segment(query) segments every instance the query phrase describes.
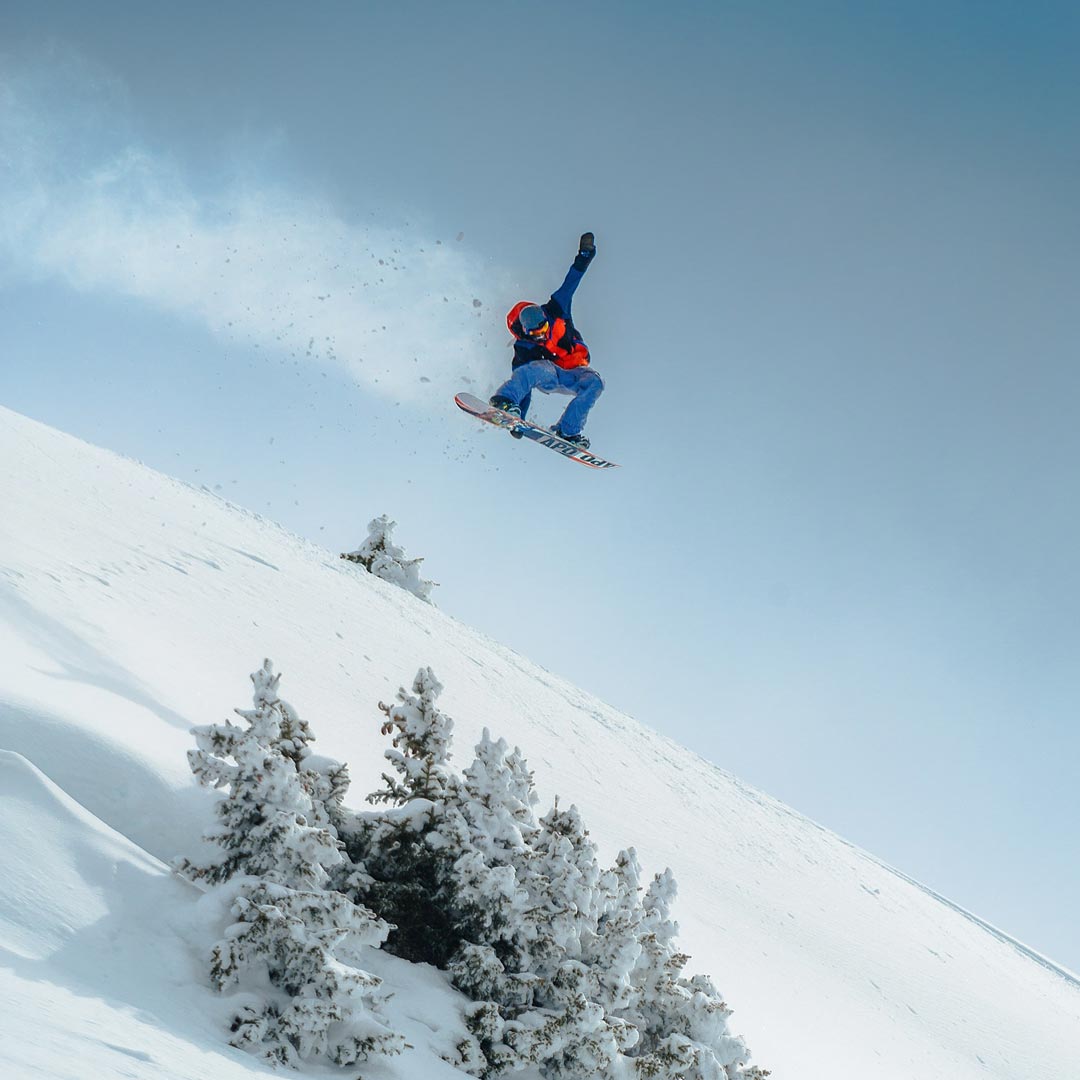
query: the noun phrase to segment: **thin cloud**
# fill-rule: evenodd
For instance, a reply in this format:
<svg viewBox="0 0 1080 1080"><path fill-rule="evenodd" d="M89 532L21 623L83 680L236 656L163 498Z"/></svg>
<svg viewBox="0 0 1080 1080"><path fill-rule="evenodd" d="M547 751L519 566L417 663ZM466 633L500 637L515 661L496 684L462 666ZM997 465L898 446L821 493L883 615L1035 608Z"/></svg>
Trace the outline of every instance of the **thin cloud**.
<svg viewBox="0 0 1080 1080"><path fill-rule="evenodd" d="M505 359L498 323L484 303L491 287L490 272L456 244L378 225L360 225L344 219L333 207L273 186L240 185L208 196L197 192L175 163L118 135L127 125L115 93L104 99L84 72L81 85L60 96L42 91L49 81L28 74L0 76L0 251L9 277L61 280L74 289L132 296L180 318L197 320L226 341L257 346L308 364L342 368L359 384L398 401L440 400L465 380L492 385Z"/></svg>

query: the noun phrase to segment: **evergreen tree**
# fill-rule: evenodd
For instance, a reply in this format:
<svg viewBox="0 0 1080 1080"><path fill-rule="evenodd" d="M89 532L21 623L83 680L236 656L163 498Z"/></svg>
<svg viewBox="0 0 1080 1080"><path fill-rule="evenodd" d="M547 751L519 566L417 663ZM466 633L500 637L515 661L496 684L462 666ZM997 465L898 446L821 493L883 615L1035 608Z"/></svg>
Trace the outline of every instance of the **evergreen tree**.
<svg viewBox="0 0 1080 1080"><path fill-rule="evenodd" d="M485 727L480 742L476 745L474 761L463 773L464 802L473 832L474 841L492 860L508 862L527 849L538 828L533 809L538 800L526 762L516 746L511 753L504 739L493 740Z"/></svg>
<svg viewBox="0 0 1080 1080"><path fill-rule="evenodd" d="M188 754L190 766L202 784L227 789L215 808L218 824L203 837L221 851L215 856L179 860L177 870L190 878L228 891L236 921L212 950L210 978L217 990L239 989L245 992L231 1025L232 1043L277 1063L294 1065L302 1059L325 1058L337 1064L350 1064L373 1053L397 1053L405 1046L402 1038L386 1028L378 1014L382 999L378 979L357 966L364 949L381 945L390 928L373 913L326 887L344 863L328 806L344 796L348 776L343 766L328 761L324 771L312 768L308 747L313 733L276 693L279 679L268 659L253 676L254 708L237 711L246 727L227 721L194 729L198 748Z"/></svg>
<svg viewBox="0 0 1080 1080"><path fill-rule="evenodd" d="M438 709L437 701L444 688L428 666L420 669L414 679L411 694L402 689L398 691L398 706L378 704L386 719L381 728L383 734L392 735L392 749L385 750L384 755L399 775L395 777L384 773L385 790L370 795L368 801L374 803L382 802L400 806L415 798L433 801L456 795L457 781L449 767L453 720Z"/></svg>
<svg viewBox="0 0 1080 1080"><path fill-rule="evenodd" d="M504 1023L501 1040L516 1056L515 1068L522 1068L534 1063L545 1080L577 1080L582 1077L608 1077L616 1065L620 1052L633 1038L623 1021L607 1014L603 1007L588 997L588 973L583 965L574 961L564 961L552 977L543 980L537 1007L523 1011Z"/></svg>
<svg viewBox="0 0 1080 1080"><path fill-rule="evenodd" d="M586 950L586 958L593 981L595 998L614 1014L625 1016L641 999L641 989L634 976L641 950L640 928L644 915L641 899L641 869L634 848L619 852L614 868L603 875L599 890L602 913L598 919L597 933Z"/></svg>
<svg viewBox="0 0 1080 1080"><path fill-rule="evenodd" d="M377 978L338 957L359 961L364 947L378 947L388 933L386 924L339 893L290 889L264 881L239 889L232 910L238 920L211 952L211 982L220 992L270 987L248 997L233 1019L231 1044L277 1063L296 1066L303 1060L326 1059L337 1065L348 1065L376 1054L398 1054L404 1049L404 1039L383 1023L377 1014L386 997Z"/></svg>
<svg viewBox="0 0 1080 1080"><path fill-rule="evenodd" d="M364 871L352 894L394 925L385 947L408 960L445 965L471 927L472 912L459 902L454 864L469 851L469 830L460 806L460 779L448 768L453 720L438 709L437 700L443 688L430 668L421 668L414 679L412 693L400 689L397 706L379 705L386 718L382 731L392 736L392 747L384 752L395 772L383 774L384 788L368 796L368 802L388 804L390 809L358 815L344 837L349 857Z"/></svg>
<svg viewBox="0 0 1080 1080"><path fill-rule="evenodd" d="M460 776L449 765L453 723L437 707L442 685L425 667L393 706L382 705L384 733L392 736L383 788L368 798L385 809L355 816L344 836L359 882L351 894L395 925L386 947L411 960L429 962L447 970L454 985L474 1001L465 1014L468 1037L460 1041L453 1064L485 1079L534 1067L545 1080L597 1077L601 1080L760 1080L766 1073L748 1067L745 1044L727 1031L728 1008L707 977L682 977L687 958L676 947L677 926L669 915L676 882L668 870L643 891L641 868L633 849L621 852L613 869L601 872L595 846L576 807L554 807L538 822L533 778L520 751L484 731L471 763Z"/></svg>
<svg viewBox="0 0 1080 1080"><path fill-rule="evenodd" d="M299 888L322 887L328 882L328 870L341 862L340 845L329 829L311 824L326 813L312 801L312 780L297 769L312 735L275 692L281 675L275 675L270 660L250 676L254 686L254 708L236 711L247 726L226 722L193 728L198 748L188 752L189 765L201 784L228 790L214 808L219 824L205 833L203 838L222 850L218 855L182 860L176 868L188 878L216 885L240 873ZM282 742L283 727L290 735Z"/></svg>
<svg viewBox="0 0 1080 1080"><path fill-rule="evenodd" d="M639 1076L667 1080L747 1080L768 1075L762 1069L748 1069L749 1052L743 1040L729 1032L727 1021L732 1012L706 976L681 977L688 957L675 946L678 929L669 912L678 890L670 868L655 876L643 899L638 934L641 950L630 978L640 990L640 998L621 1015L638 1029L640 1039L630 1052Z"/></svg>
<svg viewBox="0 0 1080 1080"><path fill-rule="evenodd" d="M532 841L540 830L532 808L537 801L531 774L518 747L510 751L504 739L493 740L485 728L471 764L464 770L461 792L462 811L469 826L470 854L456 866L460 899L480 918L485 932L479 942L492 947L501 964L516 976L505 988L508 1003L520 1001L524 979L516 977L526 969L524 957L536 932L529 912L532 904L527 885L533 861Z"/></svg>
<svg viewBox="0 0 1080 1080"><path fill-rule="evenodd" d="M509 752L504 740L493 741L486 729L464 778L464 810L471 826L473 845L489 865L512 871L517 888L497 896L477 888L472 895L478 908L497 913L484 928L489 932L483 943L464 946L449 964L454 984L486 1004L469 1012L468 1023L485 1064L484 1075L493 1075L537 1065L545 1078L599 1075L635 1037L622 1021L610 1016L590 996L591 983L587 967L577 961L584 944L596 934L599 874L595 850L576 807L561 811L557 806L538 823L532 810L537 801L531 775L519 749Z"/></svg>
<svg viewBox="0 0 1080 1080"><path fill-rule="evenodd" d="M403 549L392 541L391 534L397 523L382 515L368 523L369 535L359 549L348 553L342 553L341 558L357 563L377 577L405 589L422 600L431 603L430 594L436 583L422 579L418 570L423 558L407 558Z"/></svg>
<svg viewBox="0 0 1080 1080"><path fill-rule="evenodd" d="M537 913L547 928L547 935L558 955L577 959L588 948L596 933L600 909L600 872L595 845L590 839L579 812L573 804L566 810L559 810L557 799L554 806L540 821L540 828L534 843L534 879L544 883L539 893Z"/></svg>

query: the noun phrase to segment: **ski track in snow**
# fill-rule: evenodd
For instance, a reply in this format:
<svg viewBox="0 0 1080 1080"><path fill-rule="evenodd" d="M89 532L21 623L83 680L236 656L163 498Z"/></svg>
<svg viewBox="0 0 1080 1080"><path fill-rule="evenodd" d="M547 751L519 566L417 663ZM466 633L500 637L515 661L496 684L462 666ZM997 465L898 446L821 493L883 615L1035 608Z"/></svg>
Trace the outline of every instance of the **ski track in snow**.
<svg viewBox="0 0 1080 1080"><path fill-rule="evenodd" d="M455 763L465 763L483 727L523 748L543 802L576 803L608 862L622 846L635 845L648 874L671 865L681 889L675 910L692 971L710 973L735 1010L734 1026L777 1080L914 1080L1069 1080L1080 1073L1080 979L994 927L722 770L453 619L249 511L0 408L0 817L8 842L0 859L0 1077L246 1078L272 1071L226 1044L226 1001L210 992L201 967L197 891L168 874L165 862L191 849L210 820L213 795L197 787L186 765L190 726L223 719L251 700L247 675L269 656L282 674L281 692L316 731L316 751L348 762L354 780L348 801L359 808L384 767L378 706L428 664L447 687L440 703L455 720ZM401 1058L364 1065L365 1080L423 1080L460 1075L438 1059L455 1022L457 999L438 972L379 955L378 970L396 990L391 1017L416 1048ZM312 1067L309 1075L351 1075Z"/></svg>

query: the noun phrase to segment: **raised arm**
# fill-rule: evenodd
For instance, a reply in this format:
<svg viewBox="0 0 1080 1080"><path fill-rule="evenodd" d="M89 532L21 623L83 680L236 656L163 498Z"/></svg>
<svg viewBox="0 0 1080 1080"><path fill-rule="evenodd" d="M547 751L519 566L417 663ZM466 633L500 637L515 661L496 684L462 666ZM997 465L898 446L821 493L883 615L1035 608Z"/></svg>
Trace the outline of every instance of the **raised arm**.
<svg viewBox="0 0 1080 1080"><path fill-rule="evenodd" d="M579 249L573 263L560 287L554 292L545 307L553 317L562 317L572 324L571 311L572 298L581 280L588 268L596 252L594 237L592 233L584 233L579 242Z"/></svg>

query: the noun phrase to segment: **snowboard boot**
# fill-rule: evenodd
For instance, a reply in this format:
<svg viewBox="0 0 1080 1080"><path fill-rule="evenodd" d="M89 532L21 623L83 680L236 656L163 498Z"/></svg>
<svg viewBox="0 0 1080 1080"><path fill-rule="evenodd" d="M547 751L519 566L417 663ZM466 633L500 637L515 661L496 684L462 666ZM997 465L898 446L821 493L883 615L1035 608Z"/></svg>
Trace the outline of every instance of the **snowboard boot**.
<svg viewBox="0 0 1080 1080"><path fill-rule="evenodd" d="M489 399L489 405L494 408L506 413L511 416L517 418L521 417L520 407L507 398L496 395Z"/></svg>
<svg viewBox="0 0 1080 1080"><path fill-rule="evenodd" d="M570 435L564 434L557 428L552 431L559 438L583 450L587 450L590 446L590 440L582 434Z"/></svg>

